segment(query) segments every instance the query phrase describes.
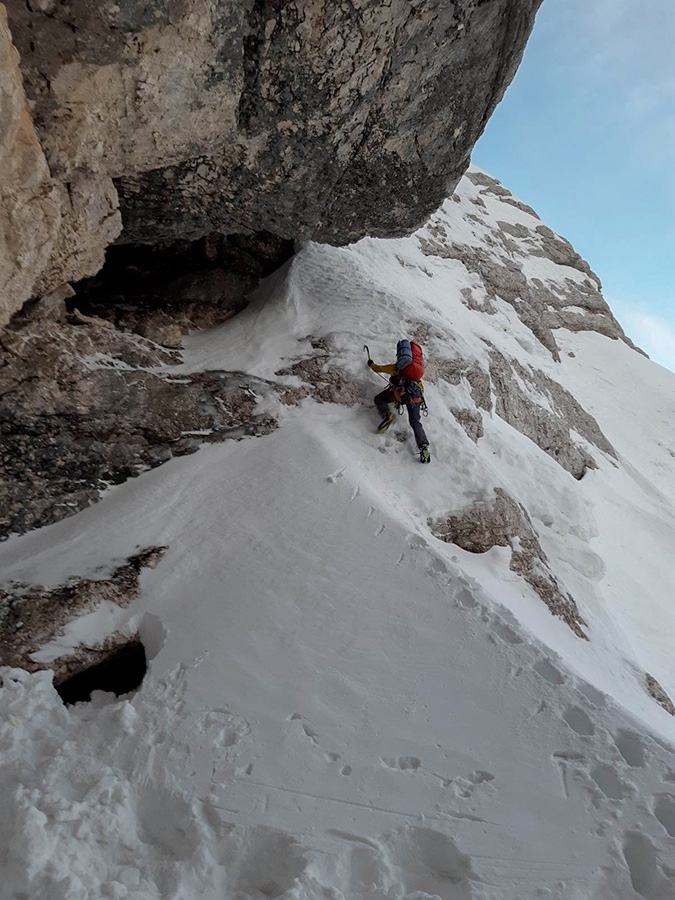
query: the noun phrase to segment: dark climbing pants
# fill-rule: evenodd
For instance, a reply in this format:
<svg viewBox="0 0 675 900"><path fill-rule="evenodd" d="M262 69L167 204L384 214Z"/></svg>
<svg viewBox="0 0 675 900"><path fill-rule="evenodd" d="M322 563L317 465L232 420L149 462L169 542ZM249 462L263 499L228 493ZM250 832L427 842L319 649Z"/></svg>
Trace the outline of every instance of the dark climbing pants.
<svg viewBox="0 0 675 900"><path fill-rule="evenodd" d="M420 413L420 403L410 403L406 404L409 422L415 436L416 442L419 448L423 445L428 445L428 440L421 422ZM374 401L379 414L383 417L389 412L389 404L395 403L395 399L392 388L388 388L375 396Z"/></svg>

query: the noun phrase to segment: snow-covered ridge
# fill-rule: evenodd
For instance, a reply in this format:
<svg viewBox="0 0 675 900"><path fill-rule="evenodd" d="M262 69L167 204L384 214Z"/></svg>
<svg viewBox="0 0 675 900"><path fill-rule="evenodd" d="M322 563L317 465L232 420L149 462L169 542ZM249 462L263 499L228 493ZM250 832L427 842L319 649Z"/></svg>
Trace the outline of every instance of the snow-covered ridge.
<svg viewBox="0 0 675 900"><path fill-rule="evenodd" d="M675 697L672 548L675 544L675 377L632 349L601 298L594 274L517 199L475 170L425 227L406 240L365 240L343 250L309 244L256 294L247 310L223 326L188 339L183 373L228 369L289 390L259 394L257 413L277 417L280 428L266 436L204 447L111 490L90 510L0 546L6 580L56 587L74 576L101 578L143 547L167 547L155 569L142 571L128 618L162 630L146 681L134 697L63 708L46 675L4 671L0 694L4 859L9 894L61 900L95 896L147 898L359 898L471 900L667 900L675 890L675 721L647 692L647 672ZM398 337L415 336L425 347L432 465L419 466L406 423L379 437L371 397L384 384L365 367L364 342L378 362L390 362ZM554 613L541 579L575 604L585 641ZM438 522L454 523L453 544L438 539Z"/></svg>

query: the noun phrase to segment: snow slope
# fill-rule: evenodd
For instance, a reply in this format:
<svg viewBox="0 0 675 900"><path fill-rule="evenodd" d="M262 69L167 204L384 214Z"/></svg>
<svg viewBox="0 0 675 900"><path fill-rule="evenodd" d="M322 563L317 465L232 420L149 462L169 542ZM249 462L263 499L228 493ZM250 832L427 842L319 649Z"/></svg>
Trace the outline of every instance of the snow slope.
<svg viewBox="0 0 675 900"><path fill-rule="evenodd" d="M497 220L529 228L540 224L528 213L468 180L418 235L394 241L366 240L343 250L310 244L260 290L244 313L220 328L189 338L183 370L232 369L293 387L301 381L276 372L316 353L311 338L328 340L330 363L358 386L362 401L350 407L308 399L292 407L267 394L259 405L280 418L280 428L268 437L211 445L110 490L96 507L0 546L3 579L58 585L73 574L101 578L123 559L151 544L169 548L155 570L143 570L140 598L126 612L125 628L139 631L153 660L141 690L124 701L101 693L90 703L64 708L48 674L4 670L1 703L3 897L73 898L359 898L471 900L637 900L675 897L675 721L645 692L645 671L675 696L672 548L675 544L675 376L598 331L555 330L559 363L512 304L490 294L460 258L425 253L425 239L480 245L497 255ZM378 362L389 361L397 338L422 327L428 359L468 361L487 374L492 350L561 384L594 416L617 457L574 435L598 464L579 480L497 413L477 406L468 379L427 381L432 465L419 466L406 423L379 437L371 396L384 385L365 367L364 341ZM428 521L492 500L494 488L504 489L526 510L558 582L576 599L589 641L578 638L509 565L509 546L475 555L434 537ZM533 238L514 236L525 276L565 290L588 275L526 251ZM472 441L451 410L461 408L480 416L484 436ZM520 386L536 406L552 403L527 380Z"/></svg>

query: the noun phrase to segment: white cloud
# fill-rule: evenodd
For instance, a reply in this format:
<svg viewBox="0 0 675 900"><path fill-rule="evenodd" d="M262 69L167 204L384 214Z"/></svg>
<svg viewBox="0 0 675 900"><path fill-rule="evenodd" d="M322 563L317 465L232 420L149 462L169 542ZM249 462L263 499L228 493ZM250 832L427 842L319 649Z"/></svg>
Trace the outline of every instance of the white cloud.
<svg viewBox="0 0 675 900"><path fill-rule="evenodd" d="M610 305L628 336L656 362L675 372L675 326L664 319L643 311L639 307L615 300Z"/></svg>

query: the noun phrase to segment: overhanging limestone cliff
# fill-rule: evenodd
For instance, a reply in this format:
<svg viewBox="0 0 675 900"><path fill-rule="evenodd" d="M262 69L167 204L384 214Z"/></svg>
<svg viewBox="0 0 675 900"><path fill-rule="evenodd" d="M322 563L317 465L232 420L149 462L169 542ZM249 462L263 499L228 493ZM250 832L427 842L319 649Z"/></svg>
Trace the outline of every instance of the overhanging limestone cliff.
<svg viewBox="0 0 675 900"><path fill-rule="evenodd" d="M368 0L328 3L318 0L184 0L90 4L87 0L8 1L9 22L33 119L63 209L79 201L56 236L49 234L55 250L31 283L5 297L5 316L29 297L87 273L79 262L89 249L114 240L114 212L117 193L123 217L122 241L155 244L200 237L215 230L225 234L267 231L284 238L346 243L368 234L381 236L407 234L438 206L466 169L473 145L514 74L541 0L393 0L386 4Z"/></svg>

